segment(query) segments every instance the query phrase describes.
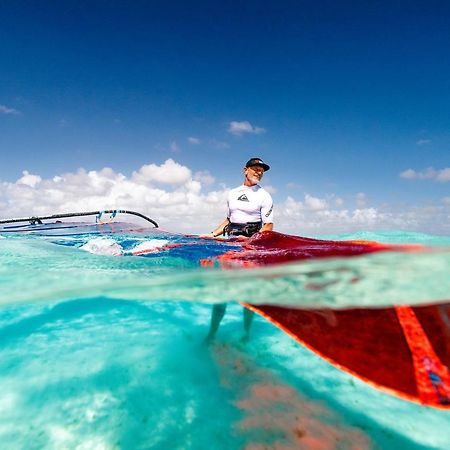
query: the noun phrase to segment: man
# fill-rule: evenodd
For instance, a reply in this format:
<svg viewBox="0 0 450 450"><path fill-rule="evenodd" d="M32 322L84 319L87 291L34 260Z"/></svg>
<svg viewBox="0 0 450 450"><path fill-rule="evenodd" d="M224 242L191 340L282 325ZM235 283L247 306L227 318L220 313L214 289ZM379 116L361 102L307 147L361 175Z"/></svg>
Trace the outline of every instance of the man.
<svg viewBox="0 0 450 450"><path fill-rule="evenodd" d="M234 236L244 236L249 237L259 231L272 231L273 227L273 202L270 194L259 185L264 173L270 169L270 166L265 163L259 158L251 158L246 164L244 168L244 181L243 185L231 190L228 195L228 200L227 204L228 210L227 218L213 231L207 236L216 237L223 235Z"/></svg>
<svg viewBox="0 0 450 450"><path fill-rule="evenodd" d="M228 197L227 206L228 212L227 217L218 227L205 237L217 237L222 235L250 237L257 232L269 231L273 231L273 203L271 195L258 184L261 180L265 172L269 170L270 166L265 163L259 158L251 158L246 164L243 170L244 174L244 184L230 191ZM226 304L214 305L211 318L210 329L206 341L212 341L218 329L226 309ZM248 340L251 324L253 319L254 313L246 308L244 308L244 341Z"/></svg>

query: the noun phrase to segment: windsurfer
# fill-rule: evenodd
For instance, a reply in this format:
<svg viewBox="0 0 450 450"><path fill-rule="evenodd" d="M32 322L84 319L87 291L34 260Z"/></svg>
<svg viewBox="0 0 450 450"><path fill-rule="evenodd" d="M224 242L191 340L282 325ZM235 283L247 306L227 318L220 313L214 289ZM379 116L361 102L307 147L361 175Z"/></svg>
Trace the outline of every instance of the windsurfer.
<svg viewBox="0 0 450 450"><path fill-rule="evenodd" d="M244 183L230 191L228 195L227 207L228 213L226 219L210 233L202 236L205 237L218 237L222 235L235 236L244 236L249 237L259 231L271 231L273 228L273 203L271 195L263 188L259 184L265 172L269 170L270 166L265 163L259 158L251 158L246 164L243 170L244 174Z"/></svg>
<svg viewBox="0 0 450 450"><path fill-rule="evenodd" d="M227 207L228 213L226 219L210 233L201 237L218 237L224 235L250 237L258 232L269 231L273 231L273 203L271 195L263 188L259 184L265 172L271 168L259 158L251 158L243 168L244 178L243 184L231 190L228 195ZM213 340L226 310L226 303L214 305L211 318L210 329L206 339L208 341ZM244 335L243 340L248 340L250 328L253 320L254 313L246 308L244 308Z"/></svg>

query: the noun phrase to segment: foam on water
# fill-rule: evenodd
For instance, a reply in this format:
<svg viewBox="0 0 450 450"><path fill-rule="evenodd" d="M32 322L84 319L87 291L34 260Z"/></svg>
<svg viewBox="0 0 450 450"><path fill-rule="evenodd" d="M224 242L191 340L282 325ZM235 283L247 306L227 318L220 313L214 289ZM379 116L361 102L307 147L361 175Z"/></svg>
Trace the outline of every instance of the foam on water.
<svg viewBox="0 0 450 450"><path fill-rule="evenodd" d="M186 258L181 248L161 253L152 251L167 244L170 238L149 244L153 236L111 236L96 243L97 249L120 248L122 255L131 248L148 251L145 257L93 254L80 249L93 239L89 237L67 238L8 237L0 243L0 379L0 440L3 448L133 449L162 448L184 449L275 448L360 448L445 448L450 441L449 412L427 408L383 393L339 370L301 346L261 317L256 317L250 342L242 343L242 310L236 300L288 302L341 306L349 304L375 305L449 298L449 255L445 247L422 253L382 253L353 258L340 258L237 271L198 268L197 246L186 247L192 254ZM207 302L231 300L215 344L203 346L211 311ZM392 242L419 242L446 247L450 239L430 236L392 233ZM390 235L363 235L344 237L388 241ZM349 282L356 273L361 283ZM312 282L321 289L308 289ZM220 252L211 244L210 253Z"/></svg>
<svg viewBox="0 0 450 450"><path fill-rule="evenodd" d="M123 249L114 239L96 238L90 240L85 244L80 247L80 249L88 252L94 254L108 256L119 256L123 254Z"/></svg>

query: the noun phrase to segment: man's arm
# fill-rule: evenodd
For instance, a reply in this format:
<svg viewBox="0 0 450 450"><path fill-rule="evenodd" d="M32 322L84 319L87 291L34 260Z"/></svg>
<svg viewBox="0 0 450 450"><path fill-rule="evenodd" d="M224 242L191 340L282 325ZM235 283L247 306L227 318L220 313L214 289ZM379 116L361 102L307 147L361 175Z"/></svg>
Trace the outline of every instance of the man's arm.
<svg viewBox="0 0 450 450"><path fill-rule="evenodd" d="M269 223L264 223L261 229L260 228L260 232L269 231L273 231L273 223L271 222Z"/></svg>
<svg viewBox="0 0 450 450"><path fill-rule="evenodd" d="M262 227L259 232L269 231L273 231L273 202L272 198L270 194L266 192L266 195L263 202L261 209L261 216L263 223Z"/></svg>
<svg viewBox="0 0 450 450"><path fill-rule="evenodd" d="M228 218L227 217L224 221L211 232L207 234L199 235L202 237L217 237L221 235L223 235L224 229L230 222Z"/></svg>

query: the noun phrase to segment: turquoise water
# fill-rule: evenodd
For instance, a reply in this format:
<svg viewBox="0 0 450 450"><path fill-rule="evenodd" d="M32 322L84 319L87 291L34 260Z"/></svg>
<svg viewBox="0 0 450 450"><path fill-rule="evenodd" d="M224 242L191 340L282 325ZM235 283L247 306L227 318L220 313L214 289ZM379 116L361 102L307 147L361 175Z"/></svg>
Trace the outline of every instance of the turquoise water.
<svg viewBox="0 0 450 450"><path fill-rule="evenodd" d="M233 244L188 245L132 257L129 252L137 247L158 249L158 241L190 244L192 239L163 235L112 235L98 239L91 236L46 237L13 235L0 239L0 384L0 440L2 448L25 449L159 449L250 449L277 448L284 449L447 448L450 441L450 412L425 407L390 396L337 369L290 339L287 335L260 317L255 317L250 342L242 342L242 308L237 301L341 307L362 305L371 306L449 300L450 238L411 233L392 232L334 236L345 239L364 239L401 243L424 243L432 247L429 251L413 253L383 253L354 258L335 258L256 269L227 271L199 268L201 254L218 255ZM208 330L211 302L230 302L215 342L208 346L202 342ZM311 279L325 287L318 292L304 288ZM349 282L356 273L362 281L356 285Z"/></svg>

